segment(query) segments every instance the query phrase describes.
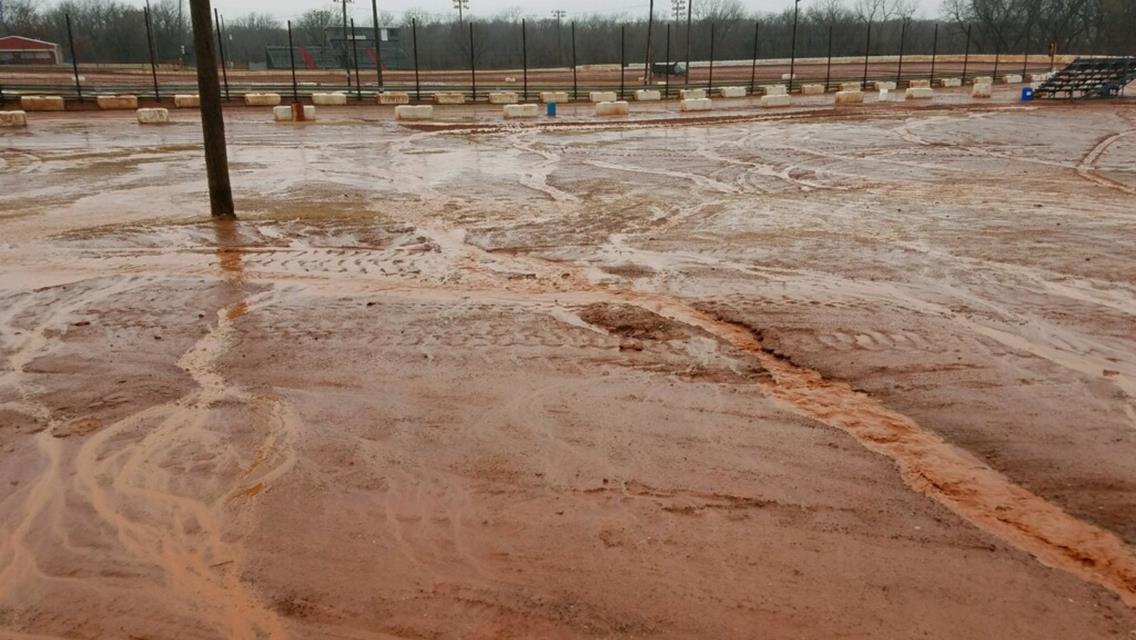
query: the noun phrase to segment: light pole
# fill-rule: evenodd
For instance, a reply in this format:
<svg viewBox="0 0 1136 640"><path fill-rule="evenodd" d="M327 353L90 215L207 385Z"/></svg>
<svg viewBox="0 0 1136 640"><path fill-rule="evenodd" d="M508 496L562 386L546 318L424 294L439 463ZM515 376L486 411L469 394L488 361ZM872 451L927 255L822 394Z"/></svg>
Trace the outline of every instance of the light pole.
<svg viewBox="0 0 1136 640"><path fill-rule="evenodd" d="M469 10L469 0L453 0L453 7L458 10L459 16L459 26L463 25L464 19L464 12Z"/></svg>
<svg viewBox="0 0 1136 640"><path fill-rule="evenodd" d="M650 74L651 42L653 22L654 0L650 0L649 5L649 14L647 30L647 37L644 68L643 84L647 86L650 82Z"/></svg>
<svg viewBox="0 0 1136 640"><path fill-rule="evenodd" d="M686 0L672 0L672 19L675 25L675 37L678 38L678 28L679 22L683 13L686 9ZM672 61L669 59L670 55L668 52L668 57L667 64L670 65ZM668 67L668 78L672 70Z"/></svg>
<svg viewBox="0 0 1136 640"><path fill-rule="evenodd" d="M200 111L203 128L205 156L212 215L216 218L234 218L234 207L230 183L219 82L217 71L217 55L214 48L211 9L209 0L190 0L190 7L197 64L198 87L201 106Z"/></svg>
<svg viewBox="0 0 1136 640"><path fill-rule="evenodd" d="M687 0L686 6L687 12L686 39L686 85L690 84L691 43L692 8L693 0Z"/></svg>
<svg viewBox="0 0 1136 640"><path fill-rule="evenodd" d="M350 63L350 58L347 47L349 37L348 32L348 19L346 6L349 2L354 3L354 0L341 0L342 14L343 53L343 62L348 88L352 86Z"/></svg>
<svg viewBox="0 0 1136 640"><path fill-rule="evenodd" d="M557 45L558 43L557 52L557 64L561 63L563 56L561 24L562 20L567 15L567 11L558 9L552 10L552 14L556 21Z"/></svg>
<svg viewBox="0 0 1136 640"><path fill-rule="evenodd" d="M795 76L795 61L797 34L798 27L799 9L800 0L795 0L794 9L793 27L792 32L791 57L791 63L790 67L788 93L792 94L793 88L793 84Z"/></svg>

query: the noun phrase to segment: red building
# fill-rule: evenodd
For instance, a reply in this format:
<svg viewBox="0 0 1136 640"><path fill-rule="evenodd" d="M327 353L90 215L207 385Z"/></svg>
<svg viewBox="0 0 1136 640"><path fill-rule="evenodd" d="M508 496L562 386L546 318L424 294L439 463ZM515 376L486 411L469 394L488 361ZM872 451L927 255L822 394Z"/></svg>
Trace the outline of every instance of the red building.
<svg viewBox="0 0 1136 640"><path fill-rule="evenodd" d="M19 36L0 37L0 65L50 65L59 64L63 62L59 45L41 40Z"/></svg>

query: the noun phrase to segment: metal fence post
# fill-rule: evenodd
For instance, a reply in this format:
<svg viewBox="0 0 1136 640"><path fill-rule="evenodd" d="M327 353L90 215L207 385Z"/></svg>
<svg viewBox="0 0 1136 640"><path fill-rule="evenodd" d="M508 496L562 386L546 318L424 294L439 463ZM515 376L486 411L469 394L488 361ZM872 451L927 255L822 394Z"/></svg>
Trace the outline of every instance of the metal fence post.
<svg viewBox="0 0 1136 640"><path fill-rule="evenodd" d="M689 89L691 70L691 38L692 12L693 0L687 0L686 47L686 62L685 87Z"/></svg>
<svg viewBox="0 0 1136 640"><path fill-rule="evenodd" d="M149 4L149 0L147 0L144 10L144 17L147 34L147 38L148 52L151 65L154 93L156 102L160 102L160 96L158 80L156 68L155 49L153 36L151 12Z"/></svg>
<svg viewBox="0 0 1136 640"><path fill-rule="evenodd" d="M523 73L523 89L522 102L527 101L528 83L527 50L527 24L525 19L522 19L522 51Z"/></svg>
<svg viewBox="0 0 1136 640"><path fill-rule="evenodd" d="M221 30L219 12L215 7L214 12L214 18L217 35L221 66L225 92L225 100L229 102L230 98L229 84L227 78L227 67L223 39L223 34Z"/></svg>
<svg viewBox="0 0 1136 640"><path fill-rule="evenodd" d="M572 64L573 86L573 100L578 101L577 61L576 42L575 22L573 21L571 26L572 48Z"/></svg>
<svg viewBox="0 0 1136 640"><path fill-rule="evenodd" d="M416 19L412 19L412 30L413 48L415 71L416 101L420 103L422 100L421 94L420 73L420 69L417 42L417 32Z"/></svg>
<svg viewBox="0 0 1136 640"><path fill-rule="evenodd" d="M756 85L756 70L758 53L760 21L755 21L755 26L753 44L753 58L751 62L751 75L749 92L751 96L754 94Z"/></svg>
<svg viewBox="0 0 1136 640"><path fill-rule="evenodd" d="M972 25L968 23L966 34L966 42L964 56L964 61L961 82L965 86L967 75L971 42Z"/></svg>
<svg viewBox="0 0 1136 640"><path fill-rule="evenodd" d="M791 48L791 62L790 67L788 93L792 95L793 89L793 85L795 77L795 63L798 23L799 11L799 5L801 0L795 0L794 5L794 11L792 35Z"/></svg>
<svg viewBox="0 0 1136 640"><path fill-rule="evenodd" d="M644 86L649 85L651 75L650 62L651 56L653 17L654 0L650 0L649 5L649 15L647 29L647 38L645 56L643 82Z"/></svg>
<svg viewBox="0 0 1136 640"><path fill-rule="evenodd" d="M994 69L992 75L992 85L997 83L997 76L999 68L1000 62L1000 56L1001 44L999 41L996 45L995 59L994 64Z"/></svg>
<svg viewBox="0 0 1136 640"><path fill-rule="evenodd" d="M906 18L901 21L901 31L899 45L899 55L896 82L896 89L900 88L902 84L902 76L904 53L904 46L908 21Z"/></svg>
<svg viewBox="0 0 1136 640"><path fill-rule="evenodd" d="M476 103L477 98L476 65L475 54L474 25L472 19L468 26L469 30L470 62L471 72L471 102Z"/></svg>
<svg viewBox="0 0 1136 640"><path fill-rule="evenodd" d="M831 82L831 74L832 56L834 28L832 23L829 24L828 31L827 62L826 67L825 92L828 93Z"/></svg>
<svg viewBox="0 0 1136 640"><path fill-rule="evenodd" d="M624 95L625 87L625 68L626 64L625 55L625 25L621 25L620 56L620 86L619 99L622 100Z"/></svg>
<svg viewBox="0 0 1136 640"><path fill-rule="evenodd" d="M709 70L708 93L712 93L713 87L714 52L715 44L715 24L712 22L710 26L710 39L709 62Z"/></svg>
<svg viewBox="0 0 1136 640"><path fill-rule="evenodd" d="M373 26L376 56L377 79L380 93L382 91L383 81L383 71L381 47L381 35L379 23L379 15L377 7L377 0L372 0Z"/></svg>
<svg viewBox="0 0 1136 640"><path fill-rule="evenodd" d="M72 21L68 12L65 17L72 60L73 72L78 101L82 102L83 98L80 80L79 65L73 36Z"/></svg>
<svg viewBox="0 0 1136 640"><path fill-rule="evenodd" d="M295 63L295 50L293 42L293 34L291 20L287 21L287 26L289 42L291 73L293 93L293 103L296 104L300 102L298 94L298 87Z"/></svg>
<svg viewBox="0 0 1136 640"><path fill-rule="evenodd" d="M360 74L357 46L356 33L354 20L352 17L350 21L351 44L355 75L355 81L357 101L362 102Z"/></svg>
<svg viewBox="0 0 1136 640"><path fill-rule="evenodd" d="M1027 24L1027 27L1024 45L1025 50L1024 53L1023 58L1022 77L1024 81L1028 71L1028 64L1030 40L1032 33L1032 22Z"/></svg>
<svg viewBox="0 0 1136 640"><path fill-rule="evenodd" d="M939 25L937 21L934 28L932 57L930 74L929 85L933 87L935 78L937 55L937 48L939 29Z"/></svg>
<svg viewBox="0 0 1136 640"><path fill-rule="evenodd" d="M864 62L863 77L861 87L862 90L866 90L868 80L869 62L871 38L872 21L869 19L867 22L867 29Z"/></svg>
<svg viewBox="0 0 1136 640"><path fill-rule="evenodd" d="M669 94L670 82L672 66L671 65L671 24L668 23L666 27L666 71L665 78L664 99L669 99Z"/></svg>

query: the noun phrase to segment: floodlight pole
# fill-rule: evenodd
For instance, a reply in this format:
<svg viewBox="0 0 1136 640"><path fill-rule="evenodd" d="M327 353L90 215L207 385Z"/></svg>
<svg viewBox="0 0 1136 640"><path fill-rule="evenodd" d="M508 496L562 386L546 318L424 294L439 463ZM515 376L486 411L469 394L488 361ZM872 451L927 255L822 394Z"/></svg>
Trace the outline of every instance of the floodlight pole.
<svg viewBox="0 0 1136 640"><path fill-rule="evenodd" d="M649 85L651 73L650 65L651 51L651 42L653 23L653 18L654 0L650 0L649 5L649 13L647 29L647 38L645 56L643 85Z"/></svg>
<svg viewBox="0 0 1136 640"><path fill-rule="evenodd" d="M377 6L377 0L372 0L373 24L376 58L376 62L378 85L381 91L383 84L383 76L381 46L381 32L379 24L379 14Z"/></svg>
<svg viewBox="0 0 1136 640"><path fill-rule="evenodd" d="M191 16L195 51L197 59L197 73L207 173L212 216L216 218L234 218L235 214L229 174L223 115L217 65L216 49L213 42L212 14L209 0L190 0Z"/></svg>
<svg viewBox="0 0 1136 640"><path fill-rule="evenodd" d="M799 5L802 0L795 0L794 9L793 27L792 32L791 57L791 61L789 79L788 93L792 94L793 88L795 65L795 61L797 37L799 12Z"/></svg>

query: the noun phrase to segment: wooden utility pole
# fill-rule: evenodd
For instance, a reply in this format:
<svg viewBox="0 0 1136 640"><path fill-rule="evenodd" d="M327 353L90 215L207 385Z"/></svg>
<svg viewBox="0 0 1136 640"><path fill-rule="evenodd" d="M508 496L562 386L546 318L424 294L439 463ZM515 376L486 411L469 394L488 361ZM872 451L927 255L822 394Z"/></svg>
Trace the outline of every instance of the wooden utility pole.
<svg viewBox="0 0 1136 640"><path fill-rule="evenodd" d="M194 44L197 62L196 64L206 163L212 215L216 218L234 218L235 212L230 183L221 96L217 68L216 48L213 41L212 11L209 0L190 0L190 5Z"/></svg>

